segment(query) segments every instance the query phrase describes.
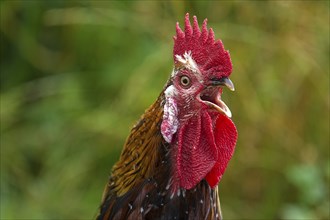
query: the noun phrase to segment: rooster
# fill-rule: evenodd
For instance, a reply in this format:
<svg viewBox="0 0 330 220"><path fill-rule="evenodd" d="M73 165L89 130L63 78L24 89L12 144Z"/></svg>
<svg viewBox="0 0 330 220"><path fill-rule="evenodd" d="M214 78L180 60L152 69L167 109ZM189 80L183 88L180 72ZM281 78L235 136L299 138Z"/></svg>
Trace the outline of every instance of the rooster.
<svg viewBox="0 0 330 220"><path fill-rule="evenodd" d="M138 122L132 129L127 139L119 160L114 166L108 182L105 188L97 220L119 219L117 220L131 219L222 219L217 186L233 154L237 138L237 132L235 126L231 120L231 112L227 106L221 99L222 87L227 87L234 91L234 85L228 77L232 71L232 65L229 52L224 49L221 40L215 40L213 30L207 28L207 19L205 19L200 30L196 16L193 17L193 25L191 25L188 14L186 14L184 31L176 23L176 33L173 52L174 68L168 81L156 101L147 109Z"/></svg>

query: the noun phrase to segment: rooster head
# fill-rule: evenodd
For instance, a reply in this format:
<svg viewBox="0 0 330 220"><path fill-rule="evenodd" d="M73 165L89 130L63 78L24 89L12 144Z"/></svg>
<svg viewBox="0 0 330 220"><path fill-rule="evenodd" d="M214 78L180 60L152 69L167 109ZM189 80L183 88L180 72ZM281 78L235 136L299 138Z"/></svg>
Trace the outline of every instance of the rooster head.
<svg viewBox="0 0 330 220"><path fill-rule="evenodd" d="M231 120L231 111L221 99L222 89L224 86L234 91L234 86L229 77L232 71L232 65L229 52L225 50L221 41L214 38L214 33L212 29L207 30L207 20L205 19L200 30L196 16L193 17L193 26L190 25L189 14L185 16L185 29L183 32L177 23L176 28L176 36L174 36L174 47L173 51L174 67L171 77L164 92L165 98L163 120L161 126L161 132L164 139L168 143L174 148L173 161L175 161L173 169L177 177L179 187L186 189L190 189L197 185L201 180L205 179L211 187L215 187L220 180L233 154L237 138L237 132L235 126Z"/></svg>

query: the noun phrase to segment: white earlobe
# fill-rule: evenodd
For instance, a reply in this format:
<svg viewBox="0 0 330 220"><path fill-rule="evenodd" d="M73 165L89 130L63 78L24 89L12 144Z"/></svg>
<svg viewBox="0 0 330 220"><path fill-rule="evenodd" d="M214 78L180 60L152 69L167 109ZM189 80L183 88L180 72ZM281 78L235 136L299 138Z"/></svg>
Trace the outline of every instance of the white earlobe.
<svg viewBox="0 0 330 220"><path fill-rule="evenodd" d="M178 117L178 110L177 105L174 98L173 97L175 93L175 89L173 85L170 85L165 91L165 102L164 107L163 120L161 126L161 131L162 135L166 142L171 143L173 136L176 132L178 128L179 124Z"/></svg>

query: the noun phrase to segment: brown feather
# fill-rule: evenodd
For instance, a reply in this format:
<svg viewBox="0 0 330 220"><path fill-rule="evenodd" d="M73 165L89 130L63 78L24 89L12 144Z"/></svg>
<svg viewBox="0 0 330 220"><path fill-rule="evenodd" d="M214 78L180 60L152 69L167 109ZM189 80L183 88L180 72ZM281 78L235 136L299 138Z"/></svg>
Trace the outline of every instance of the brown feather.
<svg viewBox="0 0 330 220"><path fill-rule="evenodd" d="M126 141L125 145L119 160L113 168L109 181L104 190L100 212L97 219L102 220L116 219L120 220L135 219L221 219L220 205L218 197L218 188L212 189L204 179L194 188L190 190L181 189L173 194L169 186L172 175L171 147L165 142L160 131L160 127L163 115L163 107L164 93L162 92L155 103L143 114L139 122L133 127L129 136Z"/></svg>

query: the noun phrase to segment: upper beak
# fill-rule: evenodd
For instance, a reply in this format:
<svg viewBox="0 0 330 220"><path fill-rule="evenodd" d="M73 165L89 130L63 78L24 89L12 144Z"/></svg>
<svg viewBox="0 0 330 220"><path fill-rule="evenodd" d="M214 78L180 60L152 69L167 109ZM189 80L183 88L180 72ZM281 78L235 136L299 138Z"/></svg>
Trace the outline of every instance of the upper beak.
<svg viewBox="0 0 330 220"><path fill-rule="evenodd" d="M231 91L234 91L235 90L233 82L228 78L227 77L223 77L219 79L212 79L210 80L210 84L208 85L213 86L224 86L228 87Z"/></svg>

